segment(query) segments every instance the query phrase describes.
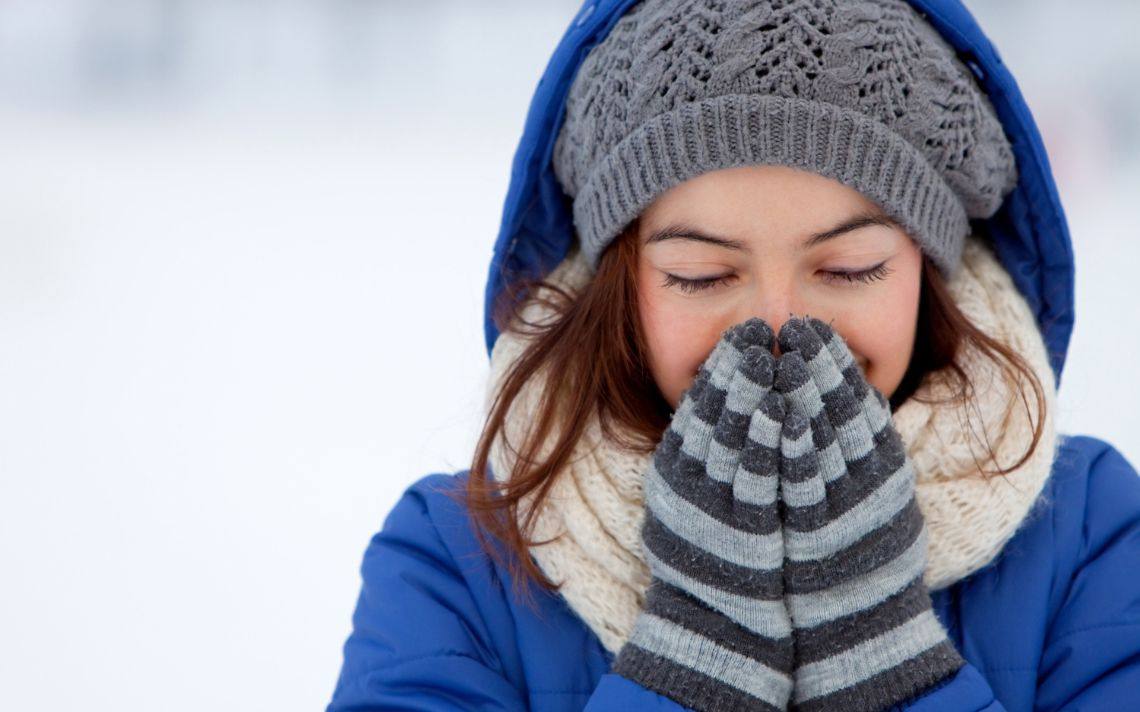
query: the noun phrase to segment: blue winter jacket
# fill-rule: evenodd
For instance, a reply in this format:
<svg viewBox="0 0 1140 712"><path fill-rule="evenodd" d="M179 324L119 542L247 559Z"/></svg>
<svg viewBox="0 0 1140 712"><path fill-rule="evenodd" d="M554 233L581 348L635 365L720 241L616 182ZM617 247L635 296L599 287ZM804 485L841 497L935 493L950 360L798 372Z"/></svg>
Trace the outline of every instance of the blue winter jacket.
<svg viewBox="0 0 1140 712"><path fill-rule="evenodd" d="M363 582L343 651L343 663L328 710L663 710L677 712L686 708L609 671L612 657L560 596L532 587L538 614L512 596L509 575L479 549L465 511L442 492L464 487L468 472L424 476L406 490L366 549L361 569ZM957 675L905 706L909 710L1140 710L1140 481L1135 470L1114 447L1093 437L1060 435L1057 456L1040 500L994 562L953 585L932 593L935 612L968 663ZM957 0L909 0L957 51L988 93L1013 146L1019 168L1019 184L987 226L1001 260L1033 310L1046 343L1058 385L1072 328L1074 264L1069 234L1042 141L1012 75L966 9ZM498 334L488 308L503 286L504 273L546 274L564 258L573 238L569 205L552 172L550 159L568 87L580 62L634 0L589 0L569 26L538 84L514 160L501 228L493 252L486 291L485 330L488 354Z"/></svg>

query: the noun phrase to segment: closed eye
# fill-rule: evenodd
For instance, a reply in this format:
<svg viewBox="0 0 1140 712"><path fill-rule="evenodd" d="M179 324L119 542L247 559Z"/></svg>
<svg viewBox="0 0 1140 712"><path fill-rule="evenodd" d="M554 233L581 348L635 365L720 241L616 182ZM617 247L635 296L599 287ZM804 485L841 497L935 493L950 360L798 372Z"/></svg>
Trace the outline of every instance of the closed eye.
<svg viewBox="0 0 1140 712"><path fill-rule="evenodd" d="M735 276L730 274L701 278L690 279L677 276L666 272L662 286L666 288L676 286L683 291L691 293L710 289L721 283L726 282Z"/></svg>
<svg viewBox="0 0 1140 712"><path fill-rule="evenodd" d="M826 270L822 272L825 281L836 284L869 283L886 278L893 270L887 267L885 261L879 264L864 270L844 271ZM684 278L665 272L665 278L662 283L663 287L677 287L686 292L691 293L709 290L734 279L736 275L730 274L699 278Z"/></svg>
<svg viewBox="0 0 1140 712"><path fill-rule="evenodd" d="M825 281L836 282L848 282L846 283L859 282L868 283L878 280L885 279L893 270L886 266L886 261L865 270L851 271L823 271Z"/></svg>

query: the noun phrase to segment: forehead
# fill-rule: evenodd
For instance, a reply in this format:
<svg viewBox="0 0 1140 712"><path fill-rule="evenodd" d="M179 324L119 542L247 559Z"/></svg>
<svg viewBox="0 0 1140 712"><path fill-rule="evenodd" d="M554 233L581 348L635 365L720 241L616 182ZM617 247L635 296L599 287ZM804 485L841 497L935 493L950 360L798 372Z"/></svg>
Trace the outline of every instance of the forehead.
<svg viewBox="0 0 1140 712"><path fill-rule="evenodd" d="M728 207L740 210L764 210L768 215L776 216L819 208L820 200L835 206L837 213L871 208L876 204L856 190L838 181L820 174L787 166L763 165L749 165L707 172L676 185L659 195L642 213L643 221L670 217L671 213L682 211L689 213L703 211L718 212Z"/></svg>
<svg viewBox="0 0 1140 712"><path fill-rule="evenodd" d="M741 166L709 172L684 182L659 195L639 216L639 234L643 243L664 230L678 226L692 227L704 233L731 237L748 244L776 242L799 243L810 235L829 230L857 216L886 216L877 204L847 185L816 173L784 166Z"/></svg>

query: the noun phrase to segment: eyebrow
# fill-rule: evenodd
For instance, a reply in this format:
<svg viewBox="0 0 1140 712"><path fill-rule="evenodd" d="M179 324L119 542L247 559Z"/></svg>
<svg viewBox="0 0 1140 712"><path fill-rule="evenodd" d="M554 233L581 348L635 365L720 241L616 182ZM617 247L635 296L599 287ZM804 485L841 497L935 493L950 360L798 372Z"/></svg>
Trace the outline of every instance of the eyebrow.
<svg viewBox="0 0 1140 712"><path fill-rule="evenodd" d="M878 225L890 227L897 226L897 222L883 212L867 211L849 218L840 224L827 230L809 236L800 246L800 250L808 250L822 243L863 227ZM675 223L652 233L647 239L645 245L672 239L684 239L712 244L727 248L745 252L751 252L746 243L738 240L708 234L684 223Z"/></svg>

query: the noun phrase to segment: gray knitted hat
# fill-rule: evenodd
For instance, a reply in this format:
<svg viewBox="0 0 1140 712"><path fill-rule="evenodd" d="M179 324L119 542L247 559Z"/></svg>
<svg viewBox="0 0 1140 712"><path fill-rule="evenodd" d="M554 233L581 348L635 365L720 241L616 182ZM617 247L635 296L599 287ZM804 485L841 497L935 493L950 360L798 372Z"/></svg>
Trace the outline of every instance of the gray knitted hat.
<svg viewBox="0 0 1140 712"><path fill-rule="evenodd" d="M1012 150L987 96L947 42L904 0L645 0L630 7L581 64L567 95L565 117L554 146L553 169L563 189L573 200L573 220L584 252L594 270L605 247L661 193L686 180L712 170L752 164L779 164L810 170L855 188L901 224L948 278L956 272L971 218L990 218L1018 180Z"/></svg>

